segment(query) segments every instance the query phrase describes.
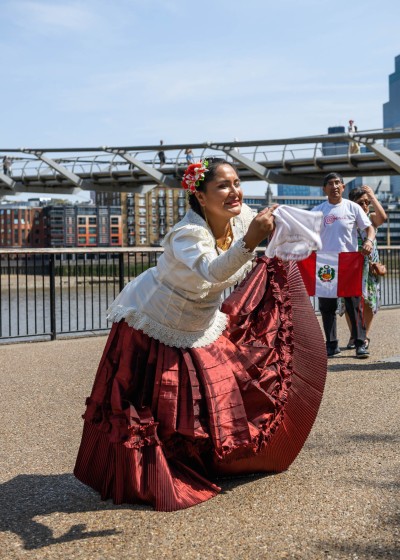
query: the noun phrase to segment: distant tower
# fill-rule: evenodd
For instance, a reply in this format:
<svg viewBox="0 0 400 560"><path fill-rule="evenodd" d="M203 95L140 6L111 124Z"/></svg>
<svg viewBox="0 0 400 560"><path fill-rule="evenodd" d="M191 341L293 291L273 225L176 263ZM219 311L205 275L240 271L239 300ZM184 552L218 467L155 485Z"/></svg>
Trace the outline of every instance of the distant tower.
<svg viewBox="0 0 400 560"><path fill-rule="evenodd" d="M265 203L267 207L270 207L273 203L273 195L272 190L270 185L268 184L265 194Z"/></svg>
<svg viewBox="0 0 400 560"><path fill-rule="evenodd" d="M383 105L383 125L385 129L389 128L400 128L400 55L395 57L395 72L389 75L389 101ZM390 180L392 194L396 196L400 196L400 176L393 176ZM399 150L398 140L388 141L388 147L394 150Z"/></svg>

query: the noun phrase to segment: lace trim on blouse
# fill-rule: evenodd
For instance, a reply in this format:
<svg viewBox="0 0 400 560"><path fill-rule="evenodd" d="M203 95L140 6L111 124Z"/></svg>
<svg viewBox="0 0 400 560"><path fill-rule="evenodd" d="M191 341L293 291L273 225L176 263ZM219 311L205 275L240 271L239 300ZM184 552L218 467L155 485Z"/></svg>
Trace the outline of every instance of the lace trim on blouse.
<svg viewBox="0 0 400 560"><path fill-rule="evenodd" d="M226 328L228 317L224 313L217 311L212 325L203 331L197 331L191 332L174 329L161 324L135 309L121 306L111 307L107 313L107 319L112 322L118 322L124 319L130 327L142 331L149 336L169 346L179 348L195 348L207 346L219 338Z"/></svg>

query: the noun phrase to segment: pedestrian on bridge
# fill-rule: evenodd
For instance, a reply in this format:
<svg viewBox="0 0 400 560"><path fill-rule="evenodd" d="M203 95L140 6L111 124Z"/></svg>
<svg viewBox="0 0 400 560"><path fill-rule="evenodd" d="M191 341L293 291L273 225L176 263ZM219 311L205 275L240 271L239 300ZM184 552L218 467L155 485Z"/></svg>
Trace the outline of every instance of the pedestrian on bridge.
<svg viewBox="0 0 400 560"><path fill-rule="evenodd" d="M163 166L166 162L165 152L161 149L160 150L158 153L159 161L160 161L160 165ZM160 140L160 146L163 146L163 140Z"/></svg>
<svg viewBox="0 0 400 560"><path fill-rule="evenodd" d="M78 479L98 491L103 499L112 498L115 503L151 503L157 510L170 511L186 508L210 499L219 492L217 477L262 472L280 472L288 468L301 449L313 424L321 400L326 373L326 353L320 329L295 262L286 263L276 258L261 257L254 264L255 248L275 231L274 208L267 208L256 215L243 202L243 194L235 167L219 159L190 164L186 170L181 184L188 194L190 208L184 217L164 238L164 253L157 264L127 284L108 310L108 317L113 323L84 416L84 432L74 472ZM220 307L223 292L239 282L238 286Z"/></svg>
<svg viewBox="0 0 400 560"><path fill-rule="evenodd" d="M193 151L191 148L186 148L185 151L186 161L189 166L191 163L192 165L194 156Z"/></svg>
<svg viewBox="0 0 400 560"><path fill-rule="evenodd" d="M4 175L10 176L11 175L12 159L8 156L4 156L3 159L3 171Z"/></svg>
<svg viewBox="0 0 400 560"><path fill-rule="evenodd" d="M360 146L358 142L354 141L353 141L349 143L349 150L350 154L355 154L360 153ZM352 136L358 132L357 126L355 125L353 120L349 120L348 131Z"/></svg>

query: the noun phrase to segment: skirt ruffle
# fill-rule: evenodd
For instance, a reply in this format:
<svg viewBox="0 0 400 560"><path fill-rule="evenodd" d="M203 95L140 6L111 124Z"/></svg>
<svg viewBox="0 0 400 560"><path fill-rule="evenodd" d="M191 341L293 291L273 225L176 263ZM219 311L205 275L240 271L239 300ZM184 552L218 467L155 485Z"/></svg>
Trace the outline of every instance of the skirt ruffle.
<svg viewBox="0 0 400 560"><path fill-rule="evenodd" d="M229 317L229 327L214 343L202 348L180 349L168 346L131 327L124 321L113 324L98 370L91 395L87 400L83 436L74 472L78 479L97 490L103 499L112 498L115 503L151 503L156 510L169 511L190 507L216 495L221 489L210 480L220 475L260 472L277 472L287 469L302 447L314 422L322 396L326 373L326 356L324 340L296 265L283 265L280 260L262 257L238 288L225 300L222 309Z"/></svg>

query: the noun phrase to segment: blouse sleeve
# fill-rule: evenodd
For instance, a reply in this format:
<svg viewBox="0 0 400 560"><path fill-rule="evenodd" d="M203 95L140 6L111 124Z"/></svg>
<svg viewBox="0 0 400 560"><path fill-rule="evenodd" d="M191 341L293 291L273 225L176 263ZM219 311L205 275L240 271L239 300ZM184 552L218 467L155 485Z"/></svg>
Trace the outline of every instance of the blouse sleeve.
<svg viewBox="0 0 400 560"><path fill-rule="evenodd" d="M212 283L220 283L224 282L234 275L244 265L255 258L255 254L247 249L242 238L238 239L227 251L219 255L214 245L216 240L203 228L198 228L183 228L175 232L171 240L172 250L175 258L186 265L190 269L205 280Z"/></svg>

